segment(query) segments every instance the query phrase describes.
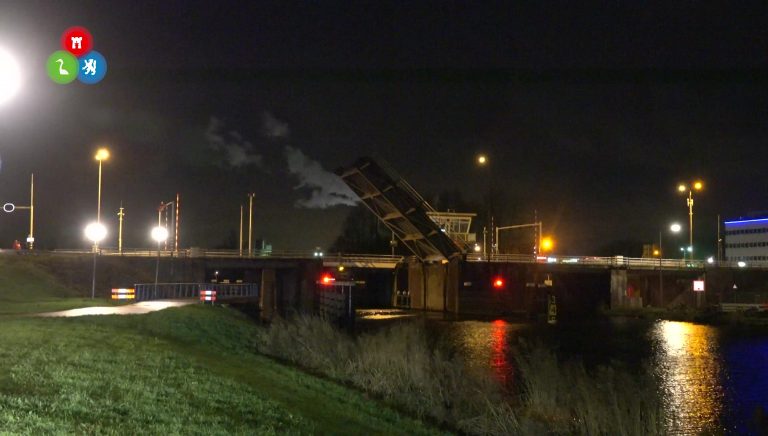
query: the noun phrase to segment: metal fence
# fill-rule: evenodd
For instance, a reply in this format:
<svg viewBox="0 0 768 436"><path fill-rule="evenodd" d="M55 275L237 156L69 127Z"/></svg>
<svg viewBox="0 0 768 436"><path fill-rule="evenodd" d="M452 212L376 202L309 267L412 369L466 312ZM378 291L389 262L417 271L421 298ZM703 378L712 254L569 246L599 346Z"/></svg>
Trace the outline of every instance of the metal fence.
<svg viewBox="0 0 768 436"><path fill-rule="evenodd" d="M557 264L579 266L612 267L635 269L664 269L677 270L684 269L725 268L741 268L768 269L768 261L730 261L678 259L634 258L623 256L612 256L608 257L594 256L578 256L558 255L536 256L525 254L491 254L484 256L480 254L472 254L467 256L467 260L473 262L522 263Z"/></svg>
<svg viewBox="0 0 768 436"><path fill-rule="evenodd" d="M683 259L635 258L623 256L579 256L559 255L535 256L528 254L494 254L468 253L465 260L473 262L520 263L561 264L563 265L624 268L633 269L667 269L674 270L687 269L726 268L768 269L768 261L714 261ZM321 257L318 252L299 250L255 250L248 254L247 250L212 250L191 248L178 251L166 250L159 253L160 257L193 258L224 258L309 259L314 258L322 261L324 266L331 267L342 265L353 267L382 268L393 268L399 263L405 261L405 256L394 255L323 253ZM121 252L115 249L99 248L99 254L106 256L149 257L158 256L158 250L148 250L126 249ZM93 252L87 249L81 250L52 250L53 254L84 254Z"/></svg>
<svg viewBox="0 0 768 436"><path fill-rule="evenodd" d="M216 283L158 283L156 286L154 283L134 284L136 301L143 301L161 299L181 299L198 298L201 290L215 290L217 295L217 300L225 300L229 298L240 297L258 297L259 293L259 285L255 283L232 284Z"/></svg>

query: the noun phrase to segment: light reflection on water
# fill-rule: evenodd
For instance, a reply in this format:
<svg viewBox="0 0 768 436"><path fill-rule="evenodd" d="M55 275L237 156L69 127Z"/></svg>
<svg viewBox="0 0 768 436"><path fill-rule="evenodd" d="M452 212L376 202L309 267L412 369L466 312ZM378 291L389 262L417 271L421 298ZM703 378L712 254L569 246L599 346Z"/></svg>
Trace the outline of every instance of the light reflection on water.
<svg viewBox="0 0 768 436"><path fill-rule="evenodd" d="M768 377L763 377L763 371L768 371L768 338L763 334L753 338L718 327L683 322L667 321L648 322L615 320L603 323L585 323L552 327L495 320L490 322L476 321L461 321L449 323L454 343L458 346L471 368L486 370L490 367L494 376L507 388L512 388L514 381L514 361L512 349L517 343L518 337L537 337L554 347L564 359L575 358L589 360L592 364L609 365L615 358L639 369L643 361L648 362L658 376L668 416L667 429L672 434L718 434L727 433L742 434L752 432L754 407L768 408Z"/></svg>
<svg viewBox="0 0 768 436"><path fill-rule="evenodd" d="M667 321L659 321L649 330L656 347L653 358L653 366L659 374L667 408L670 432L686 434L717 433L724 430L718 425L723 406L724 390L721 383L722 367L718 337L718 330L712 327L685 322Z"/></svg>
<svg viewBox="0 0 768 436"><path fill-rule="evenodd" d="M510 347L510 339L515 336L521 330L526 328L526 324L515 324L502 320L495 320L491 322L471 321L458 322L456 341L471 368L484 369L490 366L494 375L506 388L512 386L513 374L512 357Z"/></svg>

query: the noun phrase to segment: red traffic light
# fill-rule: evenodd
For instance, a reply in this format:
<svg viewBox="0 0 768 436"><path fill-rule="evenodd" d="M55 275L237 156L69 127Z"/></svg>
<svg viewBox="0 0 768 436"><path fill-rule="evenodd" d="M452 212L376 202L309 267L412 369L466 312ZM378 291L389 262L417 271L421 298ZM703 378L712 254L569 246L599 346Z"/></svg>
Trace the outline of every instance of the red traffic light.
<svg viewBox="0 0 768 436"><path fill-rule="evenodd" d="M327 273L322 275L320 279L320 283L327 286L332 284L335 282L335 278L331 275Z"/></svg>
<svg viewBox="0 0 768 436"><path fill-rule="evenodd" d="M505 284L505 282L503 278L501 277L497 277L493 279L492 286L496 289L500 289L504 288Z"/></svg>

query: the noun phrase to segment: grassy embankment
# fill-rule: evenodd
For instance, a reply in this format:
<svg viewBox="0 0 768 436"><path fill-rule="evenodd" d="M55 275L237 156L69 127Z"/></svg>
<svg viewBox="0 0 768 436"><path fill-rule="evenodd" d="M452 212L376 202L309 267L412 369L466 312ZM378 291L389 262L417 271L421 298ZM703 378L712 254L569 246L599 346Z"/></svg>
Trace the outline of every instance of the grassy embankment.
<svg viewBox="0 0 768 436"><path fill-rule="evenodd" d="M602 367L589 372L579 361L564 362L549 348L540 344L533 346L519 344L516 356L516 384L512 392L506 392L490 377L490 371L472 371L463 362L460 354L452 351L450 346L429 340L424 327L418 322L405 322L353 338L315 317L301 317L288 321L278 321L260 332L258 347L262 352L276 356L356 387L416 414L469 434L603 434L642 435L665 434L666 418L658 382L651 370L632 371L628 369Z"/></svg>
<svg viewBox="0 0 768 436"><path fill-rule="evenodd" d="M373 434L380 433L427 434L435 430L349 388L278 363L253 351L261 328L241 314L225 308L193 306L137 316L107 316L64 319L5 316L0 318L0 425L3 432L33 434L50 433L159 434L247 434L302 433ZM80 304L77 299L65 298L78 293L57 285L53 277L24 262L4 260L0 261L0 301L6 313L26 313L38 310L56 310Z"/></svg>

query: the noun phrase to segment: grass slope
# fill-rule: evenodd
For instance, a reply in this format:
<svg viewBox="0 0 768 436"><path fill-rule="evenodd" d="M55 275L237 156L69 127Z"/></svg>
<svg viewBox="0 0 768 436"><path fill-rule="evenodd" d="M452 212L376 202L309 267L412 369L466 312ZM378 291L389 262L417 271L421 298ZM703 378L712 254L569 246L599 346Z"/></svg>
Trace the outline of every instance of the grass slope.
<svg viewBox="0 0 768 436"><path fill-rule="evenodd" d="M71 309L72 308L106 304L104 299L95 299L83 298L82 293L61 284L57 278L44 270L34 263L25 258L12 255L0 256L0 315L33 313Z"/></svg>
<svg viewBox="0 0 768 436"><path fill-rule="evenodd" d="M301 434L314 433L357 434L430 434L435 432L418 421L405 417L356 391L285 366L252 352L257 326L238 312L223 308L193 306L136 316L110 316L67 319L35 318L4 318L0 322L0 429L12 433L189 434Z"/></svg>

